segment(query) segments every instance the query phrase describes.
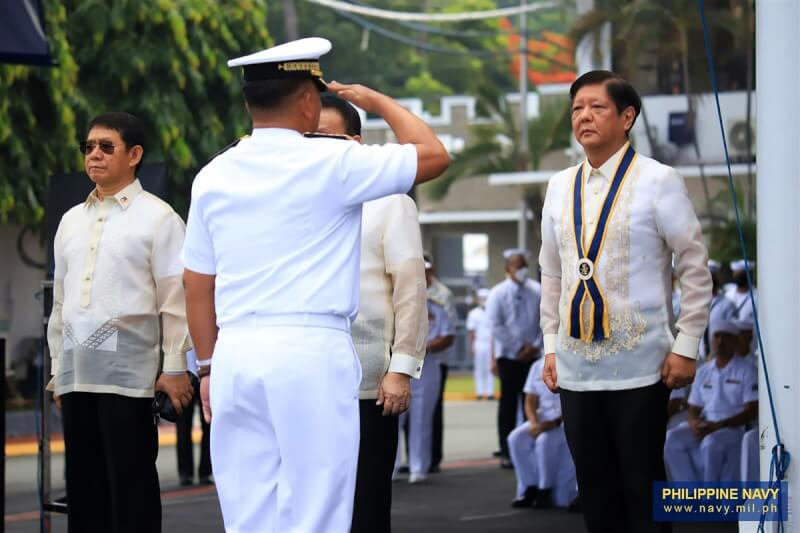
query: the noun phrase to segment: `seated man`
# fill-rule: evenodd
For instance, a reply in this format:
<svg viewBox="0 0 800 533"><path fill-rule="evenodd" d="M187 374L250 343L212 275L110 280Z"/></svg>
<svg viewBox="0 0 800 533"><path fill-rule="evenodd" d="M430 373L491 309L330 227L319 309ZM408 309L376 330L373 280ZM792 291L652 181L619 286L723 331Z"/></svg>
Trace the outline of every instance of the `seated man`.
<svg viewBox="0 0 800 533"><path fill-rule="evenodd" d="M508 435L508 448L517 478L517 498L510 504L516 508L524 507L549 508L554 504L564 506L570 503L576 496L575 468L570 455L562 423L560 398L559 394L553 393L546 387L542 379L544 359L540 359L534 363L529 372L523 390L525 394L524 408L527 419ZM567 487L566 491L557 490L563 487Z"/></svg>
<svg viewBox="0 0 800 533"><path fill-rule="evenodd" d="M673 481L696 481L711 482L738 481L740 477L740 460L742 440L746 424L756 418L758 405L757 374L752 364L735 355L739 331L734 322L727 318L719 318L711 323L713 360L699 368L689 398L689 424L681 425L668 431L665 444L665 463Z"/></svg>

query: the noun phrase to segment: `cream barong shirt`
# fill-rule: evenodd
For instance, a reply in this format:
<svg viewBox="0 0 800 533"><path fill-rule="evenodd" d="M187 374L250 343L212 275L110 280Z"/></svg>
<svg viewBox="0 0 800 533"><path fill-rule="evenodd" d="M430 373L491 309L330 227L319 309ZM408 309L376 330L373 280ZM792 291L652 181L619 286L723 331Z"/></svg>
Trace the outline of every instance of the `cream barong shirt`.
<svg viewBox="0 0 800 533"><path fill-rule="evenodd" d="M359 357L363 373L358 396L362 399L377 398L379 385L386 372L398 372L419 379L425 354L428 324L426 301L426 285L423 256L417 209L412 199L405 195L393 195L363 204L362 221L360 283L360 303L358 316L351 328L354 346Z"/></svg>
<svg viewBox="0 0 800 533"><path fill-rule="evenodd" d="M54 302L47 333L52 362L53 388L58 395L74 392L111 393L131 397L152 397L163 350L163 371L180 372L186 369L185 353L191 346L187 327L182 279L183 267L179 257L184 237L184 223L169 205L141 188L140 181L136 180L116 195L100 200L93 191L84 203L71 208L61 219L54 241Z"/></svg>
<svg viewBox="0 0 800 533"><path fill-rule="evenodd" d="M674 169L637 153L621 190L607 228L604 248L595 265L595 278L604 294L609 311L610 337L601 341L586 341L570 337L567 328L570 310L570 299L578 282L578 256L573 227L572 204L573 182L579 166L573 166L553 176L549 182L542 214L542 246L539 260L542 271L541 323L544 336L545 353L556 353L558 384L569 390L618 390L647 386L661 380L660 370L666 354L671 351L694 360L707 323L712 286L700 225L682 179ZM627 148L627 144L598 169L592 169L587 159L584 163L584 244L587 248L608 189L618 165ZM673 253L676 273L682 286L681 316L675 325L671 307ZM587 297L583 314L588 329L589 301Z"/></svg>

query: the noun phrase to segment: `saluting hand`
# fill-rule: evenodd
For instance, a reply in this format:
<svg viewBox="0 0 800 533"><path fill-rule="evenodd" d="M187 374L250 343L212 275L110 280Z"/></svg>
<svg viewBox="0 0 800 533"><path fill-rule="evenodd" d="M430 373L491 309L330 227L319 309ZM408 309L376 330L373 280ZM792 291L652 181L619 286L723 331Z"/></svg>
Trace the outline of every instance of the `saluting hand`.
<svg viewBox="0 0 800 533"><path fill-rule="evenodd" d="M410 386L410 376L403 374L394 372L390 372L386 374L381 382L378 392L378 398L376 405L383 405L383 416L398 415L408 409L411 397Z"/></svg>
<svg viewBox="0 0 800 533"><path fill-rule="evenodd" d="M556 357L555 353L551 353L545 355L545 361L543 371L543 381L550 391L557 393L559 389L557 378L556 363Z"/></svg>
<svg viewBox="0 0 800 533"><path fill-rule="evenodd" d="M374 114L377 110L376 104L380 98L386 98L383 94L360 84L343 84L333 81L326 85L330 91L367 112Z"/></svg>
<svg viewBox="0 0 800 533"><path fill-rule="evenodd" d="M692 383L694 379L696 368L696 361L672 352L670 352L665 359L661 371L662 380L667 387L671 389L680 388Z"/></svg>

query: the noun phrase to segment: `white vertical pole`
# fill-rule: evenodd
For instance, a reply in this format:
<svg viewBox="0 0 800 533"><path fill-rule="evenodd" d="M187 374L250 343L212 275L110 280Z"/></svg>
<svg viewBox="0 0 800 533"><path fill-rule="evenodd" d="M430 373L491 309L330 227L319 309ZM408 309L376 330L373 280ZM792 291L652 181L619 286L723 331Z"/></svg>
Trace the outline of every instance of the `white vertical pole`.
<svg viewBox="0 0 800 533"><path fill-rule="evenodd" d="M786 476L789 483L789 521L785 525L785 532L796 531L800 498L800 433L798 429L798 407L800 403L800 368L798 355L800 319L800 204L800 176L796 157L800 150L800 108L797 104L800 86L800 3L796 0L758 0L756 4L757 102L757 151L758 157L757 210L759 317L779 429L786 448L794 456ZM767 481L776 433L770 410L763 370L761 370L759 389L759 434L763 435L760 454L760 478ZM740 531L755 531L753 522L740 524ZM776 524L771 524L766 531L776 531Z"/></svg>

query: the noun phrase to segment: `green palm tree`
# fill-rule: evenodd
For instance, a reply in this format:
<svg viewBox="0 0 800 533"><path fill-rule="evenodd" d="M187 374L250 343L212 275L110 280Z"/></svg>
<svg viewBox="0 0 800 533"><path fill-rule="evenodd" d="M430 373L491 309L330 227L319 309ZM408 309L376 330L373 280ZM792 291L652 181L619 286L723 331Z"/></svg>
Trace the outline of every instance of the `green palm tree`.
<svg viewBox="0 0 800 533"><path fill-rule="evenodd" d="M692 60L698 61L698 70L705 62L702 49L692 51L690 37L698 35L702 30L696 0L598 0L598 7L578 18L569 35L577 41L589 34L599 35L599 29L606 23L611 23L614 49L622 51L621 64L630 74L636 71L644 54L653 54L659 62L680 60L683 85L682 89L687 99L687 112L690 126L695 118L695 97L692 87ZM741 28L741 24L729 9L712 8L706 11L711 31ZM700 168L708 218L714 220L714 204L709 192L708 181L701 163ZM642 113L647 136L656 158L661 156L657 145L651 135L646 113ZM699 145L695 135L693 145L697 159L701 160ZM746 40L748 36L734 30L734 41Z"/></svg>
<svg viewBox="0 0 800 533"><path fill-rule="evenodd" d="M450 167L444 176L427 184L424 190L431 199L438 200L445 196L453 182L461 178L499 172L509 172L519 170L523 162L528 161L532 169L538 169L542 158L547 152L560 148L569 148L571 130L568 100L552 102L542 106L540 115L527 123L529 138L527 153L523 153L519 144L519 134L517 114L508 104L505 96L498 93L496 89L483 89L478 98L478 105L493 118L492 124L472 126L470 130L472 138L471 143L462 151L453 157Z"/></svg>

